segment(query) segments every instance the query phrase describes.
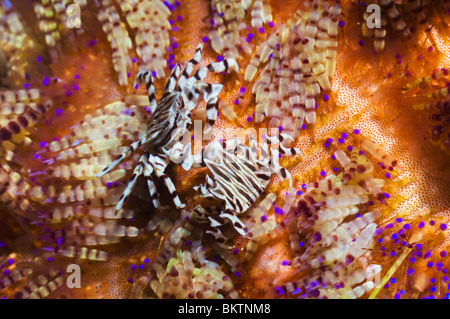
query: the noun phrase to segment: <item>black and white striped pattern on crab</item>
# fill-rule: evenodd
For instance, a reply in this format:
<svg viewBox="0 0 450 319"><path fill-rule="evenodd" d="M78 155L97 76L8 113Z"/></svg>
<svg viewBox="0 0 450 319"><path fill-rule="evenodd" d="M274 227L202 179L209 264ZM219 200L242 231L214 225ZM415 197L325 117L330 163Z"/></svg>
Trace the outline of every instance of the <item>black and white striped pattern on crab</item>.
<svg viewBox="0 0 450 319"><path fill-rule="evenodd" d="M190 127L192 123L190 113L198 104L203 96L207 105L207 116L208 120L205 126L205 133L209 132L217 117L218 97L223 85L217 84L202 83L209 72L226 72L231 69L237 71L238 67L235 59L230 59L219 62L212 63L205 67L199 67L193 76L189 77L193 70L194 66L199 64L201 60L203 47L201 43L197 47L194 57L187 64L182 72L181 62L175 66L165 86L161 100L157 104L151 70L142 71L137 74L136 81L145 82L151 109L153 115L147 131L142 135L140 139L134 142L119 155L116 159L95 177L102 177L120 164L123 160L127 158L142 145L146 146L145 152L141 156L128 184L116 207L116 211L120 210L132 191L139 176L143 174L146 179L154 207L159 208L159 196L151 175L155 173L156 177L162 180L168 189L176 206L180 208L184 207L171 180L164 172L173 157L171 155L173 149L179 147L179 139ZM189 165L183 165L184 169L190 169Z"/></svg>
<svg viewBox="0 0 450 319"><path fill-rule="evenodd" d="M281 142L293 139L285 133L278 136L265 136L265 142L260 144L260 156L257 158L257 143L253 137L249 135L249 146L243 144L236 138L223 143L215 142L208 144L202 152L204 165L208 167L213 177L207 176L204 184L194 187L202 197L222 200L222 203L218 208L208 209L196 207L197 221L205 221L209 218L210 226L209 231L216 239L219 244L225 244L226 238L218 228L231 221L235 230L243 236L246 232L246 225L237 217L246 211L260 198L269 182L272 174L276 174L282 179L288 179L290 188L292 188L292 179L290 173L284 168L280 166L278 159L280 153L289 156L302 155L298 149L284 146ZM279 144L276 149L269 146Z"/></svg>

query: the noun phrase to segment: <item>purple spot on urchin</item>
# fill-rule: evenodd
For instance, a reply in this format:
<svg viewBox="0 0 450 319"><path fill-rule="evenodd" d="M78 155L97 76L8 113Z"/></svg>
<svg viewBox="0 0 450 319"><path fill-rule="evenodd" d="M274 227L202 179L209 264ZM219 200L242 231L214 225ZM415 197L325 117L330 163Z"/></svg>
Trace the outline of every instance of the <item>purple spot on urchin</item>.
<svg viewBox="0 0 450 319"><path fill-rule="evenodd" d="M279 286L275 287L275 292L279 295L283 295L285 292L283 288Z"/></svg>
<svg viewBox="0 0 450 319"><path fill-rule="evenodd" d="M320 232L316 232L315 234L314 232L314 237L313 242L318 242L322 240L322 236Z"/></svg>
<svg viewBox="0 0 450 319"><path fill-rule="evenodd" d="M220 56L217 56L217 61L219 62L223 61L224 57L222 55L218 55Z"/></svg>
<svg viewBox="0 0 450 319"><path fill-rule="evenodd" d="M273 21L269 21L268 24L269 27L272 28L274 27L274 25Z"/></svg>
<svg viewBox="0 0 450 319"><path fill-rule="evenodd" d="M348 265L350 264L355 260L354 256L350 255L347 255L345 259L345 264Z"/></svg>
<svg viewBox="0 0 450 319"><path fill-rule="evenodd" d="M258 31L261 35L262 34L266 32L265 31L264 27L260 27Z"/></svg>

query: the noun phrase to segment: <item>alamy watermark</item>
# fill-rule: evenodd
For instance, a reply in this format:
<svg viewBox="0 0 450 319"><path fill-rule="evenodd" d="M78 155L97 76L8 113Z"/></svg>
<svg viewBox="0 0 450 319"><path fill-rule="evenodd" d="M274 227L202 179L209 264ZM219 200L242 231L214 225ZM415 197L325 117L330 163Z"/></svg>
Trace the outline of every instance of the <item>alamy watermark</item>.
<svg viewBox="0 0 450 319"><path fill-rule="evenodd" d="M66 282L67 287L71 289L76 288L81 288L81 270L79 265L75 264L71 264L67 266L66 271L66 272L71 274L67 277Z"/></svg>
<svg viewBox="0 0 450 319"><path fill-rule="evenodd" d="M67 18L66 24L69 29L77 28L81 28L81 9L79 5L75 4L69 4L66 10Z"/></svg>
<svg viewBox="0 0 450 319"><path fill-rule="evenodd" d="M368 5L366 10L367 16L367 18L365 22L367 26L369 29L373 29L377 28L377 29L381 28L381 9L379 5L375 4L371 4L369 5Z"/></svg>

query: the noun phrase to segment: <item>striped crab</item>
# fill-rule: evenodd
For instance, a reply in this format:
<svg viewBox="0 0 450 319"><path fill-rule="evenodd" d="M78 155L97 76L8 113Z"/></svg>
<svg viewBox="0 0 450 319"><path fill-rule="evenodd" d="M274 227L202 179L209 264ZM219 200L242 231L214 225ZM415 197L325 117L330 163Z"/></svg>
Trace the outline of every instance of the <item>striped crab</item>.
<svg viewBox="0 0 450 319"><path fill-rule="evenodd" d="M213 177L207 176L204 184L194 187L201 197L223 201L219 206L214 208L197 206L194 210L197 222L210 223L208 233L212 234L220 245L225 245L227 238L218 228L230 222L235 230L244 237L246 233L246 225L237 217L246 212L261 196L269 183L272 174L277 174L281 179L288 179L290 190L292 186L292 178L289 172L279 164L278 160L280 155L292 156L301 155L300 149L287 147L285 143L293 140L289 134L281 134L277 136L265 136L265 141L260 144L260 153L258 158L258 145L253 136L249 134L249 146L242 143L236 138L223 142L213 142L207 145L203 151L203 164L208 167ZM279 144L275 149L268 146Z"/></svg>
<svg viewBox="0 0 450 319"><path fill-rule="evenodd" d="M163 181L170 193L175 204L179 209L184 207L171 180L164 172L166 168L173 159L171 155L173 150L180 142L180 138L191 126L191 112L199 103L202 97L206 102L206 110L207 120L204 130L205 134L209 133L217 117L218 103L218 97L223 85L206 83L202 82L209 72L226 72L230 70L239 70L235 59L226 59L220 62L215 62L203 67L199 67L195 74L191 77L194 67L199 64L201 60L203 47L200 42L193 57L182 70L182 63L176 64L164 88L163 96L157 103L151 70L142 71L137 74L136 81L140 83L145 83L152 113L152 118L147 130L141 137L122 152L115 160L95 176L102 177L116 167L144 144L145 150L134 170L129 182L116 206L116 211L120 210L124 203L128 198L139 176L143 175L146 179L153 204L157 209L160 205L158 193L153 180L152 174Z"/></svg>

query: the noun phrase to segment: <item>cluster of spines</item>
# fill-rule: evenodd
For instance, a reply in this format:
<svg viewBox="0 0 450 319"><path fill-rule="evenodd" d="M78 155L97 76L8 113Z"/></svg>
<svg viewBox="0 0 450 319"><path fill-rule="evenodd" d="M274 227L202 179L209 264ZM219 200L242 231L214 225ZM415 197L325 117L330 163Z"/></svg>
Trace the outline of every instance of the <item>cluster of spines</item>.
<svg viewBox="0 0 450 319"><path fill-rule="evenodd" d="M429 214L413 219L399 214L395 219L387 221L376 230L376 242L373 248L374 254L380 263L391 265L381 280L378 288L372 293L371 298L382 297L388 293L396 299L408 298L446 299L450 298L450 292L448 262L448 250L439 245L446 235L448 225L442 217L437 216L433 217Z"/></svg>
<svg viewBox="0 0 450 319"><path fill-rule="evenodd" d="M26 74L27 61L33 50L36 46L36 41L27 31L22 21L22 17L18 13L12 5L10 1L2 1L0 4L0 28L0 65L6 66L6 74L1 74L0 77L2 82L11 85L16 85L25 78ZM28 51L28 54L23 53Z"/></svg>
<svg viewBox="0 0 450 319"><path fill-rule="evenodd" d="M128 85L128 80L127 71L131 66L130 52L132 47L132 42L125 25L121 20L120 16L115 7L109 0L102 0L101 5L99 9L98 16L99 21L102 25L102 30L106 35L112 51L112 62L115 70L118 75L118 81L120 85Z"/></svg>
<svg viewBox="0 0 450 319"><path fill-rule="evenodd" d="M58 47L63 40L64 36L72 36L67 24L69 19L66 10L71 2L66 0L42 0L34 4L34 11L38 20L38 26L41 32L43 33L45 42L48 47L53 59L57 59L57 55L60 51L60 47ZM84 0L78 0L74 3L79 7L86 6L87 2Z"/></svg>
<svg viewBox="0 0 450 319"><path fill-rule="evenodd" d="M135 293L140 296L145 293L144 297L152 297L152 293L159 298L222 298L226 297L237 298L237 293L234 289L231 279L226 275L218 264L207 259L201 243L202 231L194 226L194 213L188 210L183 210L175 222L161 223L168 225L163 228L160 227L160 232L164 233L164 239L157 255L151 264L150 270L142 273L140 277L136 282L134 287ZM146 287L150 289L150 293ZM225 291L226 295L222 295Z"/></svg>
<svg viewBox="0 0 450 319"><path fill-rule="evenodd" d="M26 129L36 123L40 116L41 116L48 110L51 105L51 101L41 102L40 92L36 89L25 90L25 89L14 91L0 91L0 142L11 140L12 137L20 133L22 129Z"/></svg>
<svg viewBox="0 0 450 319"><path fill-rule="evenodd" d="M12 6L4 6L5 8L4 12L0 6L0 14L5 17L0 21L0 47L4 52L12 53L23 47L33 46L33 42L26 33L18 15L14 10Z"/></svg>
<svg viewBox="0 0 450 319"><path fill-rule="evenodd" d="M42 257L37 257L33 258L32 262L19 262L14 255L8 256L8 267L3 272L3 278L0 279L0 289L7 294L11 294L9 298L20 299L42 299L47 297L52 293L56 291L64 285L66 281L65 275L60 267L46 265L47 261ZM10 289L15 287L17 289Z"/></svg>
<svg viewBox="0 0 450 319"><path fill-rule="evenodd" d="M157 78L165 78L165 69L167 62L164 57L166 50L170 45L171 41L169 33L171 26L169 22L169 17L172 11L161 1L144 1L122 1L120 4L122 12L125 14L128 24L135 32L135 36L136 50L138 55L144 64L154 71Z"/></svg>
<svg viewBox="0 0 450 319"><path fill-rule="evenodd" d="M35 154L35 160L43 162L34 167L43 166L42 170L31 171L26 180L16 173L3 167L2 182L2 201L9 204L12 213L27 217L43 230L35 238L44 244L43 248L53 254L73 259L102 261L109 260L109 254L98 248L117 243L123 238L135 238L144 232L131 224L135 211L124 209L116 215L113 207L117 202L121 193L120 180L126 173L127 168L115 171L100 179L93 179L93 174L118 154L118 147L145 130L147 124L146 111L134 104L130 105L125 102L139 103L139 96L129 96L122 102L114 102L95 112L95 116L88 114L81 123L73 127L73 133L50 143L41 142L42 151ZM34 178L39 175L46 175L45 179L37 185ZM115 139L115 143L107 142Z"/></svg>
<svg viewBox="0 0 450 319"><path fill-rule="evenodd" d="M298 12L295 17L296 21L289 21L270 36L268 40L261 45L256 55L251 60L245 72L245 80L248 84L254 79L261 64L267 62L253 88L256 103L255 110L255 123L260 123L266 118L271 118L270 127L280 127L286 132L296 138L300 135L301 129L307 125L314 125L316 121L316 98L323 92L328 92L331 88L330 79L335 73L338 27L341 3L337 2L329 8L321 1L316 1L309 13Z"/></svg>
<svg viewBox="0 0 450 319"><path fill-rule="evenodd" d="M388 21L394 30L400 34L405 39L411 38L415 28L411 21L407 17L408 15L412 15L420 27L423 26L426 32L430 32L433 26L430 24L429 5L424 2L426 1L414 0L406 0L401 3L391 0L371 0L361 3L363 14L361 26L362 30L362 36L365 38L372 38L375 51L380 52L384 50L386 45L387 27ZM366 11L366 8L373 4L377 5L381 8L380 27L370 27L367 20L372 12ZM372 18L371 24L374 22L373 17Z"/></svg>
<svg viewBox="0 0 450 319"><path fill-rule="evenodd" d="M411 98L412 108L425 116L428 128L428 136L433 144L441 147L443 151L450 153L450 112L449 91L448 87L449 83L447 77L449 73L448 69L444 68L434 70L431 74L407 83L403 89L403 93L407 98Z"/></svg>
<svg viewBox="0 0 450 319"><path fill-rule="evenodd" d="M233 58L238 59L240 56L240 50L247 54L251 54L252 50L249 44L254 37L253 33L249 32L246 38L242 33L252 30L247 24L246 19L251 20L251 25L254 31L260 33L264 33L263 23L267 23L273 27L271 8L269 1L265 0L248 1L250 0L234 1L212 0L211 3L212 10L211 29L209 36L212 48L219 54L226 58Z"/></svg>
<svg viewBox="0 0 450 319"><path fill-rule="evenodd" d="M374 177L375 166L363 152L366 151L386 168L398 167L397 162L388 154L372 142L363 137L355 135L357 144L349 148L350 156L340 148L336 148L332 157L342 165L342 171L337 175L328 175L325 179L305 186L299 193L296 208L291 211L284 223L289 234L290 245L295 257L287 263L293 267L298 279L277 287L277 292L281 295L288 293L301 298L359 298L375 288L374 279L380 276L381 266L372 262L370 249L374 243L377 226L382 215L381 211L370 207L376 203L386 203L387 194L382 191L385 181ZM330 147L331 140L325 144Z"/></svg>

